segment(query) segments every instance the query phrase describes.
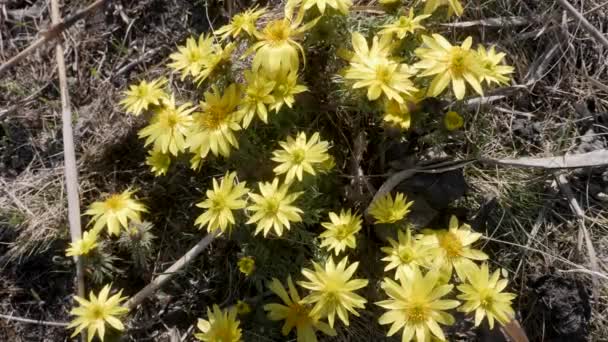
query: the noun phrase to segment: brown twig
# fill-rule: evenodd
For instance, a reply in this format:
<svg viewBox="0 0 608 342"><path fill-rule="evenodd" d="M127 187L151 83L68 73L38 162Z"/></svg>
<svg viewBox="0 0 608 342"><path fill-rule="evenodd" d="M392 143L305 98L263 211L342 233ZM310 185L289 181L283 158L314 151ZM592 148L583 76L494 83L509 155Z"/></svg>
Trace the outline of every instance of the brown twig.
<svg viewBox="0 0 608 342"><path fill-rule="evenodd" d="M208 234L164 272L153 280L145 287L129 299L123 306L131 310L138 306L143 300L151 295L179 271L187 265L198 256L201 252L205 250L218 234L217 231Z"/></svg>
<svg viewBox="0 0 608 342"><path fill-rule="evenodd" d="M78 174L77 170L72 127L72 118L67 81L66 69L62 45L60 41L56 44L56 59L58 70L61 97L62 115L62 129L65 170L65 174L68 208L68 218L71 238L72 242L80 240L82 236L78 187ZM77 285L77 292L79 297L85 297L85 284L82 259L78 256L75 256ZM55 27L61 22L61 17L58 0L51 0L51 19ZM86 333L83 331L81 335L83 340L86 340Z"/></svg>
<svg viewBox="0 0 608 342"><path fill-rule="evenodd" d="M9 321L16 321L24 323L36 324L40 325L51 326L65 327L69 324L65 322L56 322L39 320L35 320L16 316L0 314L0 318L5 319Z"/></svg>
<svg viewBox="0 0 608 342"><path fill-rule="evenodd" d="M96 1L69 17L63 20L55 21L49 29L40 32L40 37L26 48L0 66L0 75L1 75L10 68L48 42L58 38L64 30L68 28L91 13L91 12L105 4L108 0L96 0Z"/></svg>
<svg viewBox="0 0 608 342"><path fill-rule="evenodd" d="M580 22L585 29L600 43L604 45L604 46L608 48L608 38L605 36L586 19L582 13L581 13L566 0L557 0L557 3L560 5L576 19Z"/></svg>

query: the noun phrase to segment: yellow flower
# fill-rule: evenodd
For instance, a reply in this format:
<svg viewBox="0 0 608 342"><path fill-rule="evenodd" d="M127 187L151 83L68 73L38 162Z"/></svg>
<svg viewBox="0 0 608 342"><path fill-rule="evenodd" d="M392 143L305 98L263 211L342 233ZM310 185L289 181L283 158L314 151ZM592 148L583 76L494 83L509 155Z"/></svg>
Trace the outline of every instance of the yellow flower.
<svg viewBox="0 0 608 342"><path fill-rule="evenodd" d="M155 176L161 176L166 174L170 166L171 162L171 155L167 153L163 153L163 152L157 149L152 149L149 153L148 157L146 159L146 165L150 166L152 171Z"/></svg>
<svg viewBox="0 0 608 342"><path fill-rule="evenodd" d="M480 250L471 248L472 244L480 239L482 234L471 231L470 225L464 224L459 227L458 219L454 216L452 216L449 223L449 230L431 231L422 239L423 243L434 247L438 247L436 256L438 264L442 265L446 272L451 272L452 268L456 271L458 277L462 280L466 279L467 270L475 264L472 260L485 260L489 257Z"/></svg>
<svg viewBox="0 0 608 342"><path fill-rule="evenodd" d="M369 47L365 38L360 32L353 32L351 36L352 45L354 52L346 51L339 52L346 55L345 57L349 62L361 64L372 63L376 60L384 60L390 57L393 46L393 41L391 36L389 35L374 36L372 40L372 45Z"/></svg>
<svg viewBox="0 0 608 342"><path fill-rule="evenodd" d="M219 229L222 233L229 229L236 223L232 211L245 208L246 202L242 197L249 192L244 181L235 185L234 182L237 175L236 172L229 173L227 172L219 185L217 179L213 178L213 190L206 190L207 199L197 204L196 207L208 209L196 219L195 223L201 227L206 226L209 233Z"/></svg>
<svg viewBox="0 0 608 342"><path fill-rule="evenodd" d="M507 279L499 279L501 271L497 270L490 277L489 272L488 265L484 262L480 268L476 265L470 268L467 277L469 283L457 286L462 293L456 297L466 302L457 310L467 313L475 311L475 326L479 326L484 318L487 317L489 323L490 329L494 329L494 321L495 319L502 325L506 324L512 320L515 314L512 305L512 301L517 295L503 292L508 283Z"/></svg>
<svg viewBox="0 0 608 342"><path fill-rule="evenodd" d="M387 266L384 269L385 272L389 271L393 269L397 269L395 276L395 280L400 280L400 274L399 269L409 273L414 267L426 267L430 266L430 260L433 255L433 247L424 244L411 236L411 230L407 229L405 233L401 230L398 231L398 242L389 238L390 247L384 247L380 249L388 255L381 260L388 262Z"/></svg>
<svg viewBox="0 0 608 342"><path fill-rule="evenodd" d="M285 289L282 283L274 277L268 287L274 293L281 298L285 305L276 303L266 304L263 309L268 311L268 319L275 321L284 320L285 322L282 328L282 335L286 337L295 326L297 333L297 342L317 342L316 331L318 330L329 336L336 336L335 330L311 314L310 308L302 303L299 294L292 281L291 276L288 276L287 282L289 290L289 294Z"/></svg>
<svg viewBox="0 0 608 342"><path fill-rule="evenodd" d="M329 213L330 222L323 222L322 225L326 230L325 232L321 233L319 237L323 239L320 247L328 247L329 251L334 250L336 256L348 247L354 249L356 246L356 239L355 234L361 229L362 223L360 215L353 215L350 210L347 211L341 210L339 215L333 212Z"/></svg>
<svg viewBox="0 0 608 342"><path fill-rule="evenodd" d="M410 106L412 106L411 102L407 101L400 103L394 100L385 100L384 113L383 120L392 124L403 130L408 130L411 125L411 113Z"/></svg>
<svg viewBox="0 0 608 342"><path fill-rule="evenodd" d="M303 11L300 11L301 14L294 20L288 17L271 21L265 26L261 33L255 33L259 41L250 48L249 53L256 51L252 66L254 71L262 69L268 73L285 72L297 72L299 65L299 52L305 59L303 48L296 40L302 36L304 32L308 30L314 26L319 18L305 24L301 25L303 17Z"/></svg>
<svg viewBox="0 0 608 342"><path fill-rule="evenodd" d="M370 205L369 214L375 219L375 223L394 223L404 218L409 213L409 209L413 202L414 201L407 202L407 198L401 193L397 193L394 200L389 192L387 194L376 200Z"/></svg>
<svg viewBox="0 0 608 342"><path fill-rule="evenodd" d="M454 111L450 111L445 114L444 119L444 124L447 130L449 131L453 131L461 128L464 124L464 120L462 116L458 113Z"/></svg>
<svg viewBox="0 0 608 342"><path fill-rule="evenodd" d="M236 310L239 315L246 315L250 313L251 312L251 308L249 304L246 301L238 300L236 305L235 306Z"/></svg>
<svg viewBox="0 0 608 342"><path fill-rule="evenodd" d="M424 13L429 14L433 13L439 7L445 5L449 5L448 12L449 17L455 13L458 17L462 15L464 11L463 7L459 0L425 0L426 2Z"/></svg>
<svg viewBox="0 0 608 342"><path fill-rule="evenodd" d="M240 272L248 276L249 276L254 272L255 268L255 260L251 257L247 256L239 259L238 264L238 265Z"/></svg>
<svg viewBox="0 0 608 342"><path fill-rule="evenodd" d="M167 81L161 78L152 81L148 83L147 81L143 80L137 85L130 85L130 89L124 92L125 98L119 102L125 109L128 112L136 116L140 115L143 111L148 110L150 105L161 105L161 100L167 98L167 96L163 88Z"/></svg>
<svg viewBox="0 0 608 342"><path fill-rule="evenodd" d="M137 222L141 222L140 213L147 211L144 205L132 198L134 191L127 189L121 193L112 195L104 201L98 201L91 204L89 208L84 214L93 216L90 222L94 222L93 231L98 233L102 228L107 226L109 234L119 235L121 227L128 230L128 221L131 220Z"/></svg>
<svg viewBox="0 0 608 342"><path fill-rule="evenodd" d="M284 104L291 108L295 102L294 96L303 92L308 91L307 87L298 83L298 77L297 72L293 71L287 72L279 72L275 73L272 79L276 82L272 95L275 101L271 108L277 112L281 109Z"/></svg>
<svg viewBox="0 0 608 342"><path fill-rule="evenodd" d="M299 181L302 181L304 171L312 175L316 174L313 166L320 164L329 158L327 152L329 145L327 141L321 141L318 132L314 133L307 142L306 133L302 132L297 135L295 139L288 137L287 140L279 143L283 150L274 150L272 160L281 164L273 169L276 175L286 174L285 183L291 183L296 176Z"/></svg>
<svg viewBox="0 0 608 342"><path fill-rule="evenodd" d="M396 21L390 24L381 26L384 29L380 31L379 34L395 34L399 39L403 39L409 34L413 34L417 30L423 30L424 26L421 25L421 21L431 16L427 14L415 16L413 8L410 8L408 16L402 16Z"/></svg>
<svg viewBox="0 0 608 342"><path fill-rule="evenodd" d="M362 309L367 300L353 292L368 285L368 279L351 279L359 264L360 263L356 262L347 267L348 259L346 256L336 265L331 257L329 257L324 269L318 264L313 262L314 270L307 269L303 269L302 274L310 281L302 281L297 283L312 292L302 300L302 303L309 304L315 304L310 314L321 318L328 317L329 326L333 328L336 314L345 325L349 326L348 313L349 312L356 316L360 316L355 309L359 308Z"/></svg>
<svg viewBox="0 0 608 342"><path fill-rule="evenodd" d="M184 80L186 76L198 77L203 67L204 60L212 53L213 39L211 36L205 36L205 34L201 34L198 39L198 43L193 37L188 38L185 46L178 46L178 52L172 53L169 57L174 61L168 64L168 66L176 71L181 72L181 80Z"/></svg>
<svg viewBox="0 0 608 342"><path fill-rule="evenodd" d="M163 101L163 105L158 108L150 124L139 131L138 136L146 139L144 145L147 146L153 143L156 150L174 155L185 150L185 136L193 120L190 114L196 109L188 102L176 108L174 95L170 99Z"/></svg>
<svg viewBox="0 0 608 342"><path fill-rule="evenodd" d="M489 84L495 83L498 84L507 84L510 79L509 75L514 72L514 67L502 64L506 54L504 53L497 53L494 46L487 50L482 46L478 46L477 53L481 61L482 66L484 69L482 75L482 80Z"/></svg>
<svg viewBox="0 0 608 342"><path fill-rule="evenodd" d="M86 255L92 250L97 247L97 235L95 231L91 232L85 231L80 239L75 242L70 243L70 247L66 249L66 256L79 256Z"/></svg>
<svg viewBox="0 0 608 342"><path fill-rule="evenodd" d="M242 129L238 123L238 106L240 102L240 91L236 84L232 84L225 89L223 96L214 85L211 92L204 92L205 101L200 101L200 106L201 112L197 112L193 114L194 122L187 138L187 144L191 152L195 153L202 159L206 158L210 151L216 156L220 155L225 157L229 156L233 147L238 149L239 145L234 132Z"/></svg>
<svg viewBox="0 0 608 342"><path fill-rule="evenodd" d="M445 337L439 324L450 325L454 324L454 317L445 311L457 307L460 303L455 300L446 300L440 299L452 291L453 285L449 284L440 284L439 275L436 271L429 271L424 277L418 267L414 267L408 272L398 269L400 282L399 284L389 278L385 278L381 286L390 299L375 303L388 310L378 319L381 325L392 324L386 336L391 336L401 329L403 329L401 341L408 342L413 340L420 341L431 341L433 336L444 342Z"/></svg>
<svg viewBox="0 0 608 342"><path fill-rule="evenodd" d="M275 177L272 183L266 182L260 182L259 187L261 195L255 194L249 194L250 198L253 200L254 204L246 208L254 213L246 224L252 224L257 222L257 226L255 232L256 235L263 231L265 237L272 228L279 237L283 234L283 229L290 230L290 222L299 222L302 220L300 214L303 210L291 205L302 193L288 193L289 189L289 184L284 184L279 187L279 179Z"/></svg>
<svg viewBox="0 0 608 342"><path fill-rule="evenodd" d="M321 14L325 14L324 13L326 6L328 6L339 11L342 15L347 15L352 4L352 0L304 0L302 4L305 10L308 10L314 6L316 6Z"/></svg>
<svg viewBox="0 0 608 342"><path fill-rule="evenodd" d="M83 298L76 296L73 297L80 305L70 311L71 315L78 316L68 324L68 329L75 328L75 330L71 337L78 335L83 329L87 328L88 342L92 341L96 333L103 342L106 329L106 323L115 329L120 331L124 330L124 326L118 317L127 313L128 309L121 306L120 303L127 299L122 296L122 290L115 295L108 298L110 290L110 285L105 285L97 297L91 290L89 297L89 301Z"/></svg>
<svg viewBox="0 0 608 342"><path fill-rule="evenodd" d="M381 44L378 44L377 51L373 51L374 49L373 44L371 50L368 48L367 43L360 34L355 32L352 36L352 42L355 54L350 61L350 65L346 70L344 77L346 79L356 81L353 85L353 89L367 88L367 98L371 101L378 99L381 95L385 95L389 100L394 100L400 103L404 102L402 95L410 95L417 90L410 79L414 74L414 70L407 65L398 63L385 56L386 48L380 48Z"/></svg>
<svg viewBox="0 0 608 342"><path fill-rule="evenodd" d="M202 66L201 70L195 79L198 85L205 81L212 73L222 65L231 61L231 57L232 53L237 46L233 43L229 43L222 47L221 45L213 43L211 47L211 53L206 56L202 60ZM209 39L213 39L211 36Z"/></svg>
<svg viewBox="0 0 608 342"><path fill-rule="evenodd" d="M208 342L238 342L242 341L242 335L241 330L239 327L240 322L236 319L237 311L234 309L222 311L217 304L213 304L213 311L207 307L208 320L200 319L198 320L197 327L201 332L194 335L198 340Z"/></svg>
<svg viewBox="0 0 608 342"><path fill-rule="evenodd" d="M236 38L240 35L242 31L246 32L249 36L254 36L256 29L256 25L257 21L261 16L265 14L266 8L258 9L257 5L252 8L248 9L241 13L234 15L232 19L229 24L223 26L219 29L215 31L215 35L221 35L223 40L229 37Z"/></svg>
<svg viewBox="0 0 608 342"><path fill-rule="evenodd" d="M245 92L245 96L241 103L241 114L243 117L243 128L247 128L256 114L265 123L267 123L268 110L267 105L273 105L275 100L271 93L273 92L276 82L268 79L262 74L259 72L254 72L247 70L244 74L247 84Z"/></svg>
<svg viewBox="0 0 608 342"><path fill-rule="evenodd" d="M416 49L415 53L422 60L414 65L415 68L425 70L417 76L422 77L435 76L428 88L428 94L435 97L441 94L448 86L451 80L453 91L457 99L463 99L466 92L466 82L479 94L483 96L483 90L480 83L482 79L483 69L480 63L480 59L473 49L471 51L472 38L468 37L460 46L453 46L442 36L438 34L433 34L432 37L426 36L422 36L425 47Z"/></svg>

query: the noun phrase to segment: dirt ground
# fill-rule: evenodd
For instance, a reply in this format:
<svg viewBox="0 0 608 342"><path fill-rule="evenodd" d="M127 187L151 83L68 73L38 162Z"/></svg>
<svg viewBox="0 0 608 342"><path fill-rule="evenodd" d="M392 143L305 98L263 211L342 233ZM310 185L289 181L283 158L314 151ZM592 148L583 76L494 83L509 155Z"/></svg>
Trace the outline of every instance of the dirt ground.
<svg viewBox="0 0 608 342"><path fill-rule="evenodd" d="M412 165L407 155L426 162L449 155L455 159L545 157L607 149L608 140L608 52L554 1L524 0L470 1L460 25L447 23L439 29L456 38L469 35L509 52L509 62L515 66L514 86L493 92L498 98L481 106L468 104L467 130L436 145L429 142L433 137L426 131L413 131L407 143L386 143L379 128L367 128L365 118L353 123L339 113L318 125L334 132L336 144L350 147L336 159L347 177L354 162L369 176ZM531 341L608 341L608 309L608 167L557 171L474 164L439 175L419 175L398 186L432 211L432 222L440 222L451 214L470 220L474 228L488 236L483 249L510 275L512 291L518 293L515 310ZM204 190L192 184L209 178L209 174L192 172L184 163L168 177L155 178L144 165L145 151L136 133L145 123L143 119L124 115L118 105L120 93L134 80L155 78L163 73L170 53L188 37L222 25L232 13L250 6L245 1L209 2L198 0L111 1L101 10L65 31L64 40L80 181L81 205L85 206L103 194L122 190L129 186L140 188L155 224L155 246L150 265L143 273L118 260L113 266L123 272L114 284L132 295L198 241L201 233L191 226L197 211L193 206ZM0 76L0 314L67 323L73 293L74 265L63 253L69 240L64 185L59 86L53 46L48 44ZM193 325L211 303L225 303L257 293L256 285L247 284L234 268L240 248L235 240L217 240L201 257L131 315L124 341L174 341L175 335L192 342ZM0 63L28 46L42 29L49 26L48 0L0 0ZM0 319L0 341L69 341L65 328ZM319 103L309 110L331 110L331 94L313 89L325 89L313 75L334 73L324 62L327 50L313 50L305 77L312 91L303 101L314 99ZM328 341L391 341L374 322L374 307ZM570 0L604 34L608 29L608 6L602 0ZM449 335L457 341L497 341L497 337L484 329L471 333L471 322L462 320ZM243 324L246 341L282 341L281 337L268 332L264 323L253 319ZM584 230L555 179L563 173L584 213ZM360 202L358 186L342 176L336 196L347 203ZM76 12L85 2L68 0L63 7L63 16ZM267 171L264 166L236 165L244 175ZM370 176L369 183L377 190L384 179ZM359 6L376 6L362 1ZM374 237L371 243L382 243Z"/></svg>

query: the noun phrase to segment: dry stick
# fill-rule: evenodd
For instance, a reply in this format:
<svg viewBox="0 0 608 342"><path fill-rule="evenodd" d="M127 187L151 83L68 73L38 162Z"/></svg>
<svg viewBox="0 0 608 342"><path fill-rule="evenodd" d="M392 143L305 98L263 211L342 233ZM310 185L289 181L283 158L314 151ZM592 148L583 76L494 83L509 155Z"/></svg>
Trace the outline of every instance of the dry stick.
<svg viewBox="0 0 608 342"><path fill-rule="evenodd" d="M584 26L584 28L592 35L603 45L608 48L608 39L587 20L582 13L581 13L566 0L557 0L558 5L559 4Z"/></svg>
<svg viewBox="0 0 608 342"><path fill-rule="evenodd" d="M0 76L2 74L21 60L35 51L47 42L58 38L63 31L88 15L94 10L101 6L109 0L97 0L80 11L62 21L60 20L56 22L54 20L51 27L47 30L40 32L41 37L39 38L26 48L0 66Z"/></svg>
<svg viewBox="0 0 608 342"><path fill-rule="evenodd" d="M68 217L72 243L80 240L82 236L80 217L80 212L78 186L78 176L76 162L72 128L72 119L67 82L66 69L62 45L59 41L56 46L56 62L57 62L61 96L62 114L62 131L64 146L64 153L65 173L68 208ZM82 259L79 256L75 256L77 283L77 292L79 297L85 297L85 284ZM58 0L51 0L51 18L52 22L56 27L61 21L61 17ZM83 341L86 340L86 334L84 330L81 334Z"/></svg>
<svg viewBox="0 0 608 342"><path fill-rule="evenodd" d="M579 226L579 230L582 232L589 257L592 271L599 273L599 265L595 249L590 238L588 230L585 223L585 215L574 195L569 182L563 174L556 174L555 177L560 189L567 198L570 206L572 210L577 217L577 221ZM592 274L593 289L592 290L595 299L599 298L599 283L596 275Z"/></svg>
<svg viewBox="0 0 608 342"><path fill-rule="evenodd" d="M35 320L16 316L0 314L0 317L9 321L16 321L24 323L36 324L40 325L53 326L64 327L68 326L68 323L64 322L55 322L51 321Z"/></svg>
<svg viewBox="0 0 608 342"><path fill-rule="evenodd" d="M164 272L153 280L145 287L129 299L123 306L130 310L134 309L137 306L146 298L153 294L157 290L166 282L179 271L186 266L193 260L203 251L205 250L218 234L219 232L215 231L208 234Z"/></svg>

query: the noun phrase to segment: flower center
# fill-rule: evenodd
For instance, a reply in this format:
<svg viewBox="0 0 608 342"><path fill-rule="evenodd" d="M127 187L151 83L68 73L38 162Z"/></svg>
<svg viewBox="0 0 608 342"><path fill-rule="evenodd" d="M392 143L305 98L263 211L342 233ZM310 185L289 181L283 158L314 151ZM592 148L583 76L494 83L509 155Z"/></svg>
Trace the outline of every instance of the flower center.
<svg viewBox="0 0 608 342"><path fill-rule="evenodd" d="M306 156L306 152L304 149L300 148L296 149L292 152L292 160L294 164L300 164L304 161Z"/></svg>
<svg viewBox="0 0 608 342"><path fill-rule="evenodd" d="M445 250L448 257L452 258L461 256L463 245L455 234L451 232L443 233L439 238L439 246Z"/></svg>
<svg viewBox="0 0 608 342"><path fill-rule="evenodd" d="M425 322L428 316L427 314L427 310L421 305L415 305L405 310L407 310L408 321L412 321L415 324L420 324Z"/></svg>
<svg viewBox="0 0 608 342"><path fill-rule="evenodd" d="M336 231L335 238L338 240L343 240L345 239L351 235L351 232L348 225L346 224L340 224L336 226Z"/></svg>
<svg viewBox="0 0 608 342"><path fill-rule="evenodd" d="M226 201L224 197L219 195L212 199L212 205L214 208L221 209L225 207L226 205Z"/></svg>
<svg viewBox="0 0 608 342"><path fill-rule="evenodd" d="M267 40L276 45L286 42L289 38L291 33L291 28L290 30L289 23L285 20L277 20L269 23L265 30L266 41Z"/></svg>
<svg viewBox="0 0 608 342"><path fill-rule="evenodd" d="M278 212L280 207L280 203L277 199L273 198L271 198L267 200L266 205L266 210L270 216L275 216Z"/></svg>
<svg viewBox="0 0 608 342"><path fill-rule="evenodd" d="M468 51L464 50L459 47L454 47L451 52L450 59L450 69L451 73L455 76L461 76L467 68L466 62L467 62Z"/></svg>
<svg viewBox="0 0 608 342"><path fill-rule="evenodd" d="M408 264L412 262L414 258L414 254L412 252L410 248L399 248L398 253L399 258L403 264Z"/></svg>
<svg viewBox="0 0 608 342"><path fill-rule="evenodd" d="M206 128L212 130L218 129L225 120L226 116L226 112L218 108L211 107L209 110L204 113L200 118L201 125Z"/></svg>
<svg viewBox="0 0 608 342"><path fill-rule="evenodd" d="M122 200L119 195L114 195L107 199L105 203L109 211L117 211L121 209L124 205Z"/></svg>
<svg viewBox="0 0 608 342"><path fill-rule="evenodd" d="M91 310L91 318L94 320L103 320L104 318L104 313L101 307L99 306L93 306L93 307Z"/></svg>
<svg viewBox="0 0 608 342"><path fill-rule="evenodd" d="M384 84L389 83L392 77L392 73L390 69L385 65L381 64L376 67L376 80Z"/></svg>

